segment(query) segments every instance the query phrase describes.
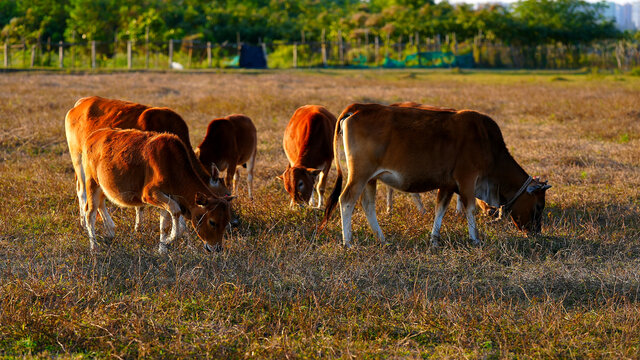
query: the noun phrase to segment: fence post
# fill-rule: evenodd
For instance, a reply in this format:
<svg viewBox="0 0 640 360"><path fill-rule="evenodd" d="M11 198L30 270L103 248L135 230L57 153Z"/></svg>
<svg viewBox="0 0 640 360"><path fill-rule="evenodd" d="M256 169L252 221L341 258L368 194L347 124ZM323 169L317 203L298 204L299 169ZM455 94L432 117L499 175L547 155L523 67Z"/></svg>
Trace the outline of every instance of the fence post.
<svg viewBox="0 0 640 360"><path fill-rule="evenodd" d="M207 47L207 60L208 68L211 68L212 66L212 46L210 41L208 41L206 45Z"/></svg>
<svg viewBox="0 0 640 360"><path fill-rule="evenodd" d="M4 67L7 68L9 67L9 47L8 40L6 40L4 44Z"/></svg>
<svg viewBox="0 0 640 360"><path fill-rule="evenodd" d="M327 52L326 45L325 30L323 27L321 35L321 49L322 61L323 67L327 67Z"/></svg>
<svg viewBox="0 0 640 360"><path fill-rule="evenodd" d="M127 68L130 69L132 68L132 42L131 40L127 40Z"/></svg>
<svg viewBox="0 0 640 360"><path fill-rule="evenodd" d="M344 66L344 50L343 45L342 34L341 30L338 30L338 38L339 56L339 61L341 66Z"/></svg>
<svg viewBox="0 0 640 360"><path fill-rule="evenodd" d="M385 51L385 60L389 57L389 53L390 37L390 33L388 33L386 34Z"/></svg>
<svg viewBox="0 0 640 360"><path fill-rule="evenodd" d="M145 37L145 68L148 69L149 67L149 55L150 57L149 50L149 25L146 26Z"/></svg>
<svg viewBox="0 0 640 360"><path fill-rule="evenodd" d="M71 56L72 57L71 64L71 68L75 68L76 64L76 57L75 48L76 38L76 34L75 29L72 33L72 43L70 44Z"/></svg>
<svg viewBox="0 0 640 360"><path fill-rule="evenodd" d="M379 38L377 35L374 39L374 46L375 66L379 66Z"/></svg>
<svg viewBox="0 0 640 360"><path fill-rule="evenodd" d="M191 68L192 55L193 49L193 42L191 41L190 40L187 44L187 45L189 48L188 53L187 68Z"/></svg>
<svg viewBox="0 0 640 360"><path fill-rule="evenodd" d="M240 36L239 32L236 32L236 39L237 51L237 55L240 56L241 54L241 43Z"/></svg>
<svg viewBox="0 0 640 360"><path fill-rule="evenodd" d="M95 40L92 40L91 43L91 68L94 69L96 68L96 44Z"/></svg>
<svg viewBox="0 0 640 360"><path fill-rule="evenodd" d="M398 61L402 61L402 43L403 39L401 34L398 39Z"/></svg>
<svg viewBox="0 0 640 360"><path fill-rule="evenodd" d="M32 68L33 68L35 64L36 52L36 45L32 45L31 49L30 66Z"/></svg>
<svg viewBox="0 0 640 360"><path fill-rule="evenodd" d="M169 47L168 52L169 61L168 59L169 64L168 64L170 69L172 68L173 58L173 47L174 47L173 43L173 39L170 39L169 42Z"/></svg>
<svg viewBox="0 0 640 360"><path fill-rule="evenodd" d="M62 69L64 65L63 63L64 59L64 54L63 41L59 41L59 68L61 68Z"/></svg>
<svg viewBox="0 0 640 360"><path fill-rule="evenodd" d="M294 42L293 47L293 68L297 68L297 42Z"/></svg>
<svg viewBox="0 0 640 360"><path fill-rule="evenodd" d="M261 42L261 45L265 60L267 64L268 67L267 49L266 44L263 42Z"/></svg>

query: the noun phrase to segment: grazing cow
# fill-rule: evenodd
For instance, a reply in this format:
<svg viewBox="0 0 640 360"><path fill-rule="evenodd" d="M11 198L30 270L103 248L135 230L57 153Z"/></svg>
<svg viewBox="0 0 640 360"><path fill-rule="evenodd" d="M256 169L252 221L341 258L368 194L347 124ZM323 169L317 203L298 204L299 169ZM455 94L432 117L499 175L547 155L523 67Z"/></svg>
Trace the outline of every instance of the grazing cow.
<svg viewBox="0 0 640 360"><path fill-rule="evenodd" d="M316 105L306 105L297 109L288 123L284 134L283 145L289 164L283 174L277 177L283 180L285 189L291 196L291 207L295 203L308 203L313 207L313 188L317 175L321 174L316 186L318 201L317 208L322 207L327 178L333 158L333 153L331 145L336 119L326 108Z"/></svg>
<svg viewBox="0 0 640 360"><path fill-rule="evenodd" d="M384 236L378 224L375 211L376 179L404 192L423 192L438 188L436 214L431 236L432 245L437 246L442 219L453 193L458 193L465 208L470 237L475 245L479 243L475 225L474 210L476 197L511 214L512 219L519 230L536 233L540 231L546 190L551 186L528 175L513 158L506 147L499 126L486 115L473 111L428 110L368 104L352 104L343 111L336 127L333 146L338 174L335 188L328 201L322 226L326 224L339 198L344 246L350 246L352 236L351 217L356 202L362 193L362 206L370 226L380 240L384 242ZM345 153L347 160L348 178L344 189L340 195L343 175L338 159L338 139L342 133Z"/></svg>
<svg viewBox="0 0 640 360"><path fill-rule="evenodd" d="M404 107L408 107L434 111L450 111L455 112L456 110L452 108L445 108L408 101L409 102L394 103L388 106ZM497 210L480 199L476 199L476 206L479 206L483 211L491 216L497 216ZM421 199L420 194L415 193L411 194L413 202L423 216L426 212L426 210ZM393 188L387 185L387 206L386 210L389 214L393 207ZM460 198L458 195L457 200L456 212L463 213L463 206Z"/></svg>
<svg viewBox="0 0 640 360"><path fill-rule="evenodd" d="M84 218L83 214L86 201L86 192L84 188L85 178L83 171L81 154L84 141L94 131L101 128L119 128L172 133L178 136L185 144L190 155L190 160L199 177L204 180L212 179L209 185L217 195L229 194L223 183L218 177L218 170L213 168L211 174L198 162L191 147L187 125L179 115L170 109L166 108L152 107L135 103L92 96L79 99L72 109L68 111L65 120L66 136L76 176L76 185L82 223ZM136 218L135 229L137 232L142 220L142 208L136 208ZM104 221L106 215L101 213Z"/></svg>
<svg viewBox="0 0 640 360"><path fill-rule="evenodd" d="M151 205L161 209L159 250L162 254L167 250L166 246L178 237L181 230L179 223L180 214L189 220L204 243L205 249L209 251L221 249L223 233L230 220L230 202L233 198L228 196L219 197L213 193L208 185L199 175L192 164L190 152L182 140L174 134L149 132L132 129L127 130L104 128L93 131L83 143L81 156L87 194L85 221L89 235L91 249L95 249L95 230L96 210L105 211L104 204L105 197L121 207L139 207L145 205ZM113 234L114 230L112 221L104 221L109 233ZM169 234L169 219L171 223L171 230Z"/></svg>
<svg viewBox="0 0 640 360"><path fill-rule="evenodd" d="M252 191L253 178L257 144L257 136L256 129L250 118L244 115L236 114L212 120L209 124L204 138L200 145L196 148L195 152L201 163L207 166L215 164L220 171L226 171L225 183L227 188L233 189L233 194L237 196L238 178L238 173L237 166L242 165L247 168L247 177L249 198L253 200ZM230 186L233 178L233 187Z"/></svg>

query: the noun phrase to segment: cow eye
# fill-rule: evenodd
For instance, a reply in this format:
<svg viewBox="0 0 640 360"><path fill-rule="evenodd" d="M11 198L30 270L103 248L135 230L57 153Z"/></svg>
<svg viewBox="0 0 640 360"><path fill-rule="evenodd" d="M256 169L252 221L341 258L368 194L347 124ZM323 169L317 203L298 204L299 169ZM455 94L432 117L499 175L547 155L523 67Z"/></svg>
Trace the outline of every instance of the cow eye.
<svg viewBox="0 0 640 360"><path fill-rule="evenodd" d="M208 222L211 227L216 227L216 222L212 220L209 220Z"/></svg>
<svg viewBox="0 0 640 360"><path fill-rule="evenodd" d="M297 183L297 188L300 190L302 190L304 186L304 184L302 180L299 180L298 185Z"/></svg>

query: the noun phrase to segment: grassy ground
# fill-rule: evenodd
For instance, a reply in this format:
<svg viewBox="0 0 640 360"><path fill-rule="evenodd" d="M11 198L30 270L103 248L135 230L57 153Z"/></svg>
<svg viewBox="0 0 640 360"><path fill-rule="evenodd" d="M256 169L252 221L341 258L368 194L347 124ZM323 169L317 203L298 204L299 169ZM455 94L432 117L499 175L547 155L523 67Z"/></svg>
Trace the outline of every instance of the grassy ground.
<svg viewBox="0 0 640 360"><path fill-rule="evenodd" d="M555 358L639 358L640 349L640 79L632 77L542 73L451 73L422 71L323 71L243 72L195 74L136 73L72 75L17 73L0 75L0 331L0 356L188 357L257 358L312 357ZM379 219L391 246L377 244L360 209L354 215L355 248L347 251L339 245L340 229L335 216L325 234L314 233L322 214L315 210L289 210L287 195L276 176L287 166L280 139L290 116L302 104L323 104L336 114L352 102L393 102L406 100L485 112L499 123L511 153L530 174L546 176L554 187L548 191L542 236L526 238L510 224L478 220L484 243L480 248L468 245L466 221L450 210L444 219L442 248L429 250L428 236L433 218L434 194L424 194L428 215L419 216L407 196L398 196L393 214L385 214L381 191L378 200ZM174 245L168 258L157 255L158 221L153 212L141 233L133 233L134 211L111 207L118 233L92 257L86 232L79 224L73 172L64 135L64 115L80 96L98 95L175 108L190 125L192 142L198 145L211 118L232 113L245 113L255 121L259 136L255 200L249 203L243 181L237 207L242 223L227 236L223 253L208 255L192 233Z"/></svg>

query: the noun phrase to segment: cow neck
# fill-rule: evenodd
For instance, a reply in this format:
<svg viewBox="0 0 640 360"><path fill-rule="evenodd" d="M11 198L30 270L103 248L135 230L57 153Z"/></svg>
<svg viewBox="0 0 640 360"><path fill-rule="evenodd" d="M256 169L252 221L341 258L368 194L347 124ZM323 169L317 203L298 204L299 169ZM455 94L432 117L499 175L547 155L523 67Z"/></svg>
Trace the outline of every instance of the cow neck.
<svg viewBox="0 0 640 360"><path fill-rule="evenodd" d="M191 218L191 209L197 206L195 202L196 193L200 192L208 197L213 196L208 186L201 179L197 178L198 179L192 179L188 182L186 181L182 182L182 193L175 199L179 204L184 215L189 219Z"/></svg>
<svg viewBox="0 0 640 360"><path fill-rule="evenodd" d="M515 198L521 195L523 184L531 178L514 159L510 156L497 167L497 173L499 180L499 184L500 206L504 206L508 203L514 204Z"/></svg>

